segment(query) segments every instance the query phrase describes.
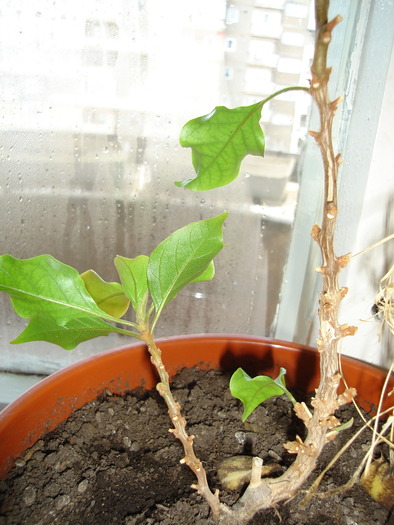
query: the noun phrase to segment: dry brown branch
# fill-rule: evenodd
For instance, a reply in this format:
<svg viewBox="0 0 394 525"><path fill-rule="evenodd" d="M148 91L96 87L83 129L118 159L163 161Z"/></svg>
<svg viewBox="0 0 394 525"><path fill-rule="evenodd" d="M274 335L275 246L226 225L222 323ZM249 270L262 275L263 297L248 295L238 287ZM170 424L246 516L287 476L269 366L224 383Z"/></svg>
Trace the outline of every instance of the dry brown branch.
<svg viewBox="0 0 394 525"><path fill-rule="evenodd" d="M169 416L174 427L168 430L182 443L184 450L184 457L179 461L187 465L193 472L197 479L197 483L191 486L205 498L211 509L213 518L216 519L219 517L219 508L220 504L218 491L212 493L209 487L205 470L200 460L196 457L193 444L195 436L188 434L186 428L186 419L182 416L180 404L174 398L170 389L169 377L161 358L161 351L157 346L150 331L146 330L141 335L141 339L147 344L152 363L155 367L159 374L160 380L156 387L158 391L167 405Z"/></svg>
<svg viewBox="0 0 394 525"><path fill-rule="evenodd" d="M339 363L339 344L342 338L355 333L357 328L340 324L338 318L339 305L348 290L339 287L338 276L341 270L349 262L349 255L338 257L334 249L334 240L336 221L338 213L337 202L337 178L340 155L335 155L332 140L332 121L341 98L331 101L328 92L328 84L331 71L326 65L327 51L333 30L342 18L338 16L328 22L328 0L316 0L316 33L315 52L311 70L312 74L310 92L319 112L320 118L320 130L309 132L315 139L320 149L324 168L324 199L322 223L321 227L315 225L312 230L312 236L321 248L322 262L319 270L322 275L323 286L319 302L320 333L317 346L320 356L320 367L321 379L313 401L314 411L307 424L308 433L305 442L299 440L285 445L288 450L298 455L292 466L280 477L272 480L263 480L261 485L266 490L256 493L250 486L233 509L232 519L222 519L223 523L241 523L247 513L251 517L256 511L273 505L279 501L292 497L314 468L318 457L324 446L332 437L330 431L337 423L334 413L340 404L349 401L356 393L354 389L347 390L344 395L338 397L337 390L340 382Z"/></svg>

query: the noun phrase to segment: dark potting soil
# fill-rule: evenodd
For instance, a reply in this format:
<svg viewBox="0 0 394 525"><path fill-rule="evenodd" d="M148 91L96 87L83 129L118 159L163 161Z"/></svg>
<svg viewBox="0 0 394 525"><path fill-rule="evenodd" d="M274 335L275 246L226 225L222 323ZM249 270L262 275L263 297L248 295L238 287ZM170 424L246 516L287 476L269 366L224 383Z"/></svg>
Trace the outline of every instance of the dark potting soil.
<svg viewBox="0 0 394 525"><path fill-rule="evenodd" d="M169 424L166 406L154 389L150 392L138 391L124 397L105 395L85 406L34 446L20 458L6 480L0 482L0 525L43 525L50 524L73 525L200 525L210 522L208 505L190 487L195 478L187 467L179 463L182 453L181 444L168 432ZM229 377L218 371L183 370L173 381L173 388L187 418L189 435L194 433L196 454L203 460L212 488L221 488L215 472L217 460L233 455L257 455L263 458L265 464L274 463L287 467L295 458L283 449L282 443L304 433L302 424L293 414L290 402L283 396L264 403L243 425L240 403L231 396L228 390ZM347 491L327 499L314 498L304 509L299 506L300 496L257 514L249 524L318 525L382 525L388 523L389 512L368 496L361 487L356 486ZM368 433L364 432L348 451L325 476L319 491L326 491L347 482L359 463L367 447ZM326 447L322 462L333 456L353 433L357 423L351 429L342 431L337 438ZM341 408L340 420L359 419L351 406ZM221 491L222 501L231 504L238 498L237 493Z"/></svg>

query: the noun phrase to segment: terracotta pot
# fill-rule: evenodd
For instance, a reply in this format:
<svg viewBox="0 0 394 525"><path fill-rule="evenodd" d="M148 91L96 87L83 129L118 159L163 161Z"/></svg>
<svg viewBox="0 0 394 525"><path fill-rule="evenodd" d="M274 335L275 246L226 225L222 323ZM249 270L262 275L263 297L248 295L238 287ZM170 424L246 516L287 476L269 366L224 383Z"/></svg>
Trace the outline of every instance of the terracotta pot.
<svg viewBox="0 0 394 525"><path fill-rule="evenodd" d="M0 478L4 477L14 464L16 458L45 434L53 429L74 411L95 398L106 389L118 395L141 385L148 389L155 387L156 375L148 357L146 347L142 344L136 344L98 354L74 364L51 375L30 389L0 413ZM288 386L294 386L306 392L312 391L318 385L318 355L316 350L293 343L254 337L218 335L201 335L158 340L163 353L163 359L171 376L180 369L197 365L201 368L221 368L233 371L241 365L251 375L268 374L276 377L281 366L287 369L286 381ZM343 369L348 384L358 390L358 402L364 408L368 409L379 402L379 397L386 374L384 370L350 358L343 358ZM392 379L390 388L394 387Z"/></svg>

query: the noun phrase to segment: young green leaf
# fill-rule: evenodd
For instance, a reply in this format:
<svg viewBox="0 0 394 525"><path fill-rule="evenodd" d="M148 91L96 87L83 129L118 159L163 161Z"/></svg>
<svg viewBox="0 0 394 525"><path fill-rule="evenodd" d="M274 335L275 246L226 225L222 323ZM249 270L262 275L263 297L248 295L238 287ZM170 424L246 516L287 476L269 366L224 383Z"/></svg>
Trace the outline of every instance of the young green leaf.
<svg viewBox="0 0 394 525"><path fill-rule="evenodd" d="M0 290L9 294L15 311L22 317L29 318L40 316L52 319L59 325L64 325L73 319L78 319L84 317L98 317L112 321L119 321L99 308L88 292L83 280L75 269L62 263L49 255L42 255L28 259L20 260L4 254L0 259Z"/></svg>
<svg viewBox="0 0 394 525"><path fill-rule="evenodd" d="M142 255L133 259L129 259L121 256L117 256L114 262L123 286L124 291L130 300L135 311L137 311L144 300L148 289L147 272L149 257Z"/></svg>
<svg viewBox="0 0 394 525"><path fill-rule="evenodd" d="M156 311L154 326L164 306L185 286L205 274L205 278L214 276L210 264L212 260L223 247L222 227L228 213L224 213L214 218L191 223L173 233L159 245L152 253L149 260L147 272L148 278L148 286Z"/></svg>
<svg viewBox="0 0 394 525"><path fill-rule="evenodd" d="M192 120L185 124L181 132L180 141L182 147L192 147L192 160L197 176L196 178L174 183L177 185L198 191L210 190L230 183L236 178L239 172L241 162L247 154L264 156L265 142L263 131L259 123L263 101L252 105L231 109L221 106L217 107L209 114Z"/></svg>
<svg viewBox="0 0 394 525"><path fill-rule="evenodd" d="M281 367L279 375L276 379L265 376L257 376L252 379L242 368L238 368L231 377L230 384L230 390L232 395L243 403L244 409L242 420L244 422L256 408L266 400L271 397L286 394L294 404L295 400L285 386L284 376L287 370Z"/></svg>
<svg viewBox="0 0 394 525"><path fill-rule="evenodd" d="M137 334L115 327L98 318L92 318L86 317L79 319L74 319L61 326L57 325L55 321L51 319L37 316L31 319L27 326L12 343L17 344L33 341L44 341L56 344L67 350L71 350L81 343L94 338L102 336L106 336L110 333L119 333L131 336L137 336Z"/></svg>
<svg viewBox="0 0 394 525"><path fill-rule="evenodd" d="M341 431L349 428L352 427L352 426L354 422L354 418L351 418L351 419L339 426L332 429L333 432L339 432Z"/></svg>
<svg viewBox="0 0 394 525"><path fill-rule="evenodd" d="M120 318L125 314L128 309L130 301L125 294L121 285L116 282L105 282L94 270L88 270L81 275L87 290L101 310L114 317Z"/></svg>

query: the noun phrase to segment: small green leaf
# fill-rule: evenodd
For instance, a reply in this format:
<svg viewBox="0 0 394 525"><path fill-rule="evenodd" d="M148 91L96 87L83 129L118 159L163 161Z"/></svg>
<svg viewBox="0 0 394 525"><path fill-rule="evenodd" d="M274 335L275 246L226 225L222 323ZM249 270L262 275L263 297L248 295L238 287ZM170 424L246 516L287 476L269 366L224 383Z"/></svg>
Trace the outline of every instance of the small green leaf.
<svg viewBox="0 0 394 525"><path fill-rule="evenodd" d="M114 262L123 286L124 291L131 301L135 311L138 311L146 296L146 292L148 291L147 270L149 259L147 256L142 255L133 259L129 259L121 256L117 256Z"/></svg>
<svg viewBox="0 0 394 525"><path fill-rule="evenodd" d="M92 318L86 317L79 319L74 319L61 326L57 325L56 322L49 318L39 317L32 318L27 326L12 343L17 344L35 341L44 341L56 344L67 350L71 350L81 343L94 338L102 336L106 336L110 333L117 333L126 334L131 336L136 335L131 332L117 328L98 318Z"/></svg>
<svg viewBox="0 0 394 525"><path fill-rule="evenodd" d="M205 220L191 223L173 233L158 246L152 253L149 260L147 273L148 277L148 286L156 311L154 326L164 306L186 285L201 278L212 274L212 267L208 268L212 260L223 247L222 227L228 213L224 213L212 219Z"/></svg>
<svg viewBox="0 0 394 525"><path fill-rule="evenodd" d="M242 421L245 421L249 416L258 406L271 397L278 396L283 394L290 395L293 402L295 401L285 386L284 377L286 370L281 367L279 375L275 380L267 376L257 376L252 379L242 368L238 368L231 377L230 384L230 390L232 395L243 403L244 409Z"/></svg>
<svg viewBox="0 0 394 525"><path fill-rule="evenodd" d="M352 426L354 422L354 418L352 417L351 419L341 425L336 427L332 429L332 431L339 432L349 428L352 427Z"/></svg>
<svg viewBox="0 0 394 525"><path fill-rule="evenodd" d="M253 105L231 109L221 106L217 107L209 114L192 120L185 124L181 132L180 141L182 147L192 147L192 160L197 176L196 178L174 183L177 185L198 191L208 190L229 184L238 176L241 162L247 154L264 156L265 142L263 131L259 123L264 100Z"/></svg>
<svg viewBox="0 0 394 525"><path fill-rule="evenodd" d="M81 275L87 290L101 310L114 317L120 318L125 314L128 309L130 301L124 293L122 286L116 282L105 282L94 270L88 270Z"/></svg>
<svg viewBox="0 0 394 525"><path fill-rule="evenodd" d="M72 319L86 317L100 317L112 321L118 321L100 309L87 291L83 280L75 269L62 263L49 255L42 255L28 259L16 259L9 255L2 255L0 259L0 290L9 294L15 311L22 317L29 318L40 316L53 319L59 325L64 325Z"/></svg>

